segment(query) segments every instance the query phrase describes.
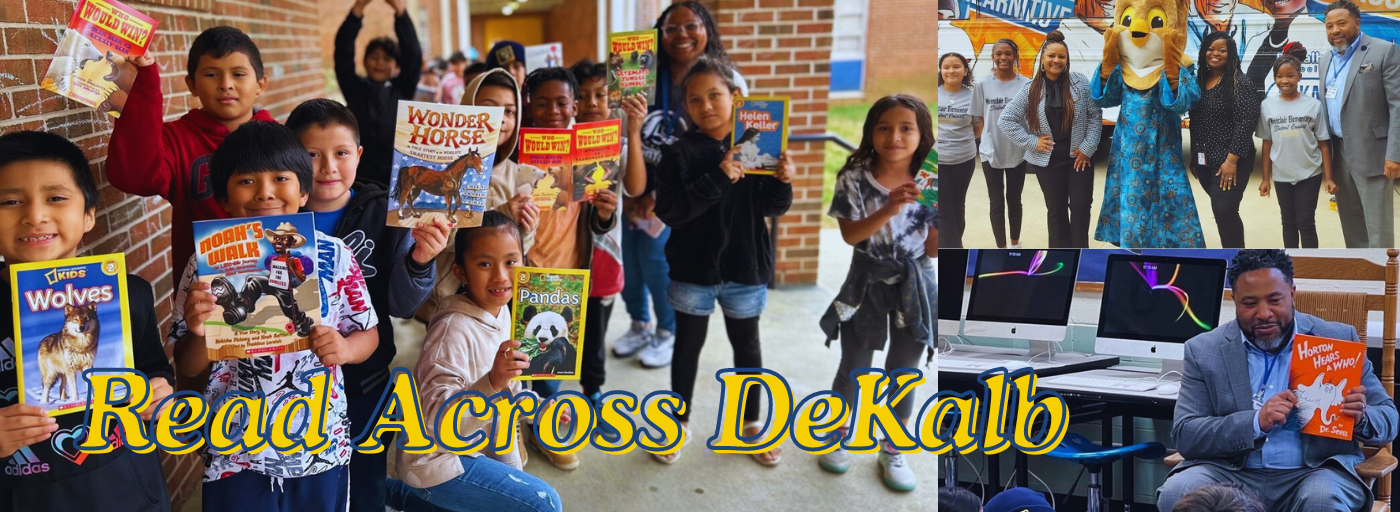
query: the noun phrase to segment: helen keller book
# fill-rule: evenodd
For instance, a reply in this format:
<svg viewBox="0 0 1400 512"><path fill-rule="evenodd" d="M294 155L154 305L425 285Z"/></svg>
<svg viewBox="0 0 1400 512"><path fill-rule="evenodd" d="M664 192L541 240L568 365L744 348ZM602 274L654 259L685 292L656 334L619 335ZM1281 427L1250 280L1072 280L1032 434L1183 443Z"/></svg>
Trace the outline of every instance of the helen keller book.
<svg viewBox="0 0 1400 512"><path fill-rule="evenodd" d="M1345 440L1352 439L1355 420L1341 412L1342 403L1348 389L1361 385L1365 361L1366 345L1362 343L1299 334L1294 337L1294 347L1291 358L1289 385L1298 400L1284 427L1290 430L1298 430L1302 433ZM1269 397L1258 397L1261 403Z"/></svg>
<svg viewBox="0 0 1400 512"><path fill-rule="evenodd" d="M536 181L531 191L532 200L542 211L565 207L571 199L572 193L571 185L573 168L573 129L521 128L520 133L521 144L519 162L523 165L531 165L543 171L543 175Z"/></svg>
<svg viewBox="0 0 1400 512"><path fill-rule="evenodd" d="M737 157L744 167L746 174L774 175L778 168L780 156L786 151L788 139L788 120L790 97L743 97L735 100L733 117L735 124L731 137L732 146L740 146Z"/></svg>
<svg viewBox="0 0 1400 512"><path fill-rule="evenodd" d="M491 172L494 162L504 109L500 107L465 106L405 101L399 101L390 181L388 226L412 228L420 222L430 222L434 219L446 219L453 228L478 226L485 211Z"/></svg>
<svg viewBox="0 0 1400 512"><path fill-rule="evenodd" d="M657 72L656 66L657 62L656 54L658 39L656 30L641 30L641 31L610 33L609 38L608 76L609 110L616 110L621 108L620 102L624 97L639 96L649 105L654 94Z"/></svg>
<svg viewBox="0 0 1400 512"><path fill-rule="evenodd" d="M206 345L209 360L225 360L300 351L310 348L309 335L318 321L322 298L317 272L314 217L312 213L215 220L193 222L198 280L209 284L216 303L212 316L205 322Z"/></svg>
<svg viewBox="0 0 1400 512"><path fill-rule="evenodd" d="M602 121L587 123L577 123L574 127L574 147L572 189L572 198L576 201L591 201L600 190L611 189L616 193L620 188L620 164L622 151L621 138L621 119L609 119Z"/></svg>
<svg viewBox="0 0 1400 512"><path fill-rule="evenodd" d="M145 54L150 44L157 21L119 2L112 0L79 0L48 69L41 82L41 87L118 118L138 73L136 66L127 59Z"/></svg>
<svg viewBox="0 0 1400 512"><path fill-rule="evenodd" d="M89 398L83 372L90 369L134 367L127 294L125 259L121 253L33 263L16 264L9 267L14 315L15 352L20 403L42 407L51 416L87 410Z"/></svg>
<svg viewBox="0 0 1400 512"><path fill-rule="evenodd" d="M515 267L513 283L512 338L522 343L520 349L532 358L529 367L517 380L578 380L581 361L583 338L589 282L589 271L585 270Z"/></svg>

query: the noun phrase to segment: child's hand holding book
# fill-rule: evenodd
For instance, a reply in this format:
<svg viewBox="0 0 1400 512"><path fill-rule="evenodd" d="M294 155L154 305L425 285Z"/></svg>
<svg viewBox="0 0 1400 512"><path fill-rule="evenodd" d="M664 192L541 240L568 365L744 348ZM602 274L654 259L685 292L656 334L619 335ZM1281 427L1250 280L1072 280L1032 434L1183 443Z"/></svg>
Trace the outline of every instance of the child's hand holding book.
<svg viewBox="0 0 1400 512"><path fill-rule="evenodd" d="M773 176L783 183L791 183L796 173L795 165L791 161L785 152L780 154L778 168Z"/></svg>
<svg viewBox="0 0 1400 512"><path fill-rule="evenodd" d="M593 199L591 203L595 208L600 219L606 220L612 217L618 206L618 197L616 193L610 189L601 189Z"/></svg>
<svg viewBox="0 0 1400 512"><path fill-rule="evenodd" d="M15 404L0 409L0 457L9 457L19 449L29 445L47 440L57 428L57 423L55 419L47 416L46 412L37 406L22 404Z"/></svg>
<svg viewBox="0 0 1400 512"><path fill-rule="evenodd" d="M414 238L415 242L411 257L418 265L426 265L433 261L446 247L451 231L451 225L443 218L435 218L429 222L421 222L415 225L411 233Z"/></svg>
<svg viewBox="0 0 1400 512"><path fill-rule="evenodd" d="M319 325L313 328L310 338L313 353L320 359L323 365L328 366L348 364L353 362L353 351L348 341L334 328L324 325Z"/></svg>
<svg viewBox="0 0 1400 512"><path fill-rule="evenodd" d="M726 153L720 165L720 169L731 181L731 183L735 183L744 177L744 165L734 158L741 149L743 145L735 145Z"/></svg>
<svg viewBox="0 0 1400 512"><path fill-rule="evenodd" d="M173 393L173 388L164 377L156 377L149 380L149 391L151 398L148 406L143 410L139 414L142 419L148 421L161 412L162 406L166 407L170 404L161 404L164 399Z"/></svg>
<svg viewBox="0 0 1400 512"><path fill-rule="evenodd" d="M501 344L493 361L492 367L488 375L489 382L494 390L505 390L512 379L521 375L523 371L529 368L530 357L518 349L522 344L517 340L507 340Z"/></svg>
<svg viewBox="0 0 1400 512"><path fill-rule="evenodd" d="M214 314L215 298L211 291L210 284L196 280L191 282L184 307L184 320L189 334L202 339L205 335L204 323Z"/></svg>

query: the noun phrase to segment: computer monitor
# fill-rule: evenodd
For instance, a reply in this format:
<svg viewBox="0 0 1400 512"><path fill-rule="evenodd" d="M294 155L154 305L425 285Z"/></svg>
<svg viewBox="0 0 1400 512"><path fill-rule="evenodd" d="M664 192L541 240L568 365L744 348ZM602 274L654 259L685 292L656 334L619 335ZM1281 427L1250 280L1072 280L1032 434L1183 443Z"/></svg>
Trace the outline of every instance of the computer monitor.
<svg viewBox="0 0 1400 512"><path fill-rule="evenodd" d="M937 334L944 336L960 334L960 328L969 251L965 249L942 249L938 261L938 281L939 285L938 300Z"/></svg>
<svg viewBox="0 0 1400 512"><path fill-rule="evenodd" d="M1104 354L1178 361L1183 359L1185 342L1195 336L1213 329L1219 325L1226 270L1226 260L1148 255L1114 254L1107 261L1095 351Z"/></svg>
<svg viewBox="0 0 1400 512"><path fill-rule="evenodd" d="M980 250L977 257L963 334L974 336L1056 342L1064 339L1078 270L1079 250L1069 249L1035 250L1012 249L1008 250Z"/></svg>

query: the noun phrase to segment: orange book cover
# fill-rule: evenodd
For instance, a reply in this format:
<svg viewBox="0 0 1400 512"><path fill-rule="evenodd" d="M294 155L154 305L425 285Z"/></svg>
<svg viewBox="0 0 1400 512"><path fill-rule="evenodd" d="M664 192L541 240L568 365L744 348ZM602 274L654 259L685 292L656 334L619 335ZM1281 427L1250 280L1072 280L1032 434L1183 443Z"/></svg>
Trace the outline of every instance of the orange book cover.
<svg viewBox="0 0 1400 512"><path fill-rule="evenodd" d="M1352 417L1341 413L1341 405L1348 389L1360 385L1364 368L1366 347L1363 343L1299 334L1295 336L1290 367L1290 388L1298 399L1298 404L1290 415L1286 428L1308 434L1346 440L1352 439L1355 421Z"/></svg>

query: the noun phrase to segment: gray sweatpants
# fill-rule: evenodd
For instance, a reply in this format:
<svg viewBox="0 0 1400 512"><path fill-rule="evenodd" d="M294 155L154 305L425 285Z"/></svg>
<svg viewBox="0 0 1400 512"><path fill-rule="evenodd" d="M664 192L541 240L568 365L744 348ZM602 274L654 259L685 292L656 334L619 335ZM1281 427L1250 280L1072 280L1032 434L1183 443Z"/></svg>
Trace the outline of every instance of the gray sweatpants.
<svg viewBox="0 0 1400 512"><path fill-rule="evenodd" d="M1157 492L1157 505L1159 511L1171 511L1178 500L1192 491L1216 483L1235 482L1255 491L1263 499L1264 510L1286 512L1354 511L1369 510L1371 497L1360 481L1334 463L1328 463L1316 468L1303 468L1290 470L1272 469L1246 469L1231 471L1209 464L1196 465L1171 475Z"/></svg>
<svg viewBox="0 0 1400 512"><path fill-rule="evenodd" d="M871 333L853 334L852 322L845 322L840 327L842 358L831 389L845 398L849 406L856 397L856 384L849 376L852 370L871 367L875 350L863 348L862 337ZM927 346L904 333L902 329L893 328L892 319L888 329L889 339L885 346L886 354L884 368L887 373L900 368L917 368L921 357ZM912 417L913 408L916 403L915 392L911 392L906 398L892 407L897 416L906 420ZM925 378L937 378L934 374Z"/></svg>

